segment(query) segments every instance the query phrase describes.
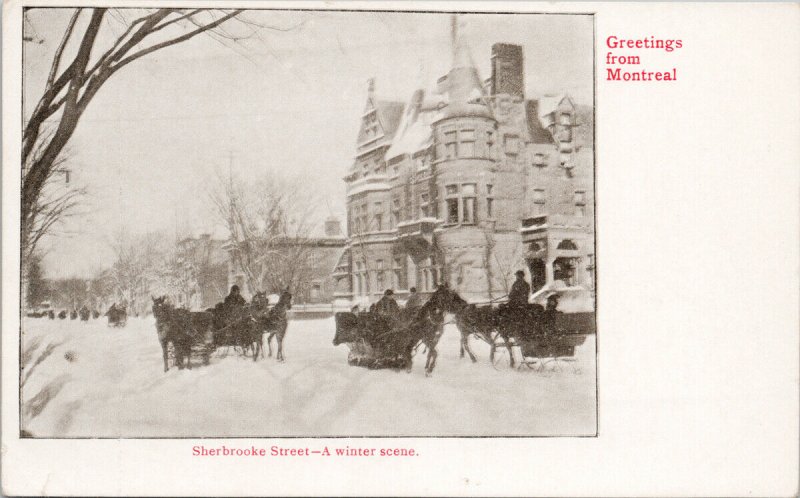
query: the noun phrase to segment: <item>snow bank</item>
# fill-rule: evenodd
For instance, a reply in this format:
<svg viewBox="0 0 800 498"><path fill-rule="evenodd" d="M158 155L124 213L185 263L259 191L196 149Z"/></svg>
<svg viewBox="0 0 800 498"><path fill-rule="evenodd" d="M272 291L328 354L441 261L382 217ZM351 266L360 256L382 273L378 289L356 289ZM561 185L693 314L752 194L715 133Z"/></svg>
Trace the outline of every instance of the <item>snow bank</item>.
<svg viewBox="0 0 800 498"><path fill-rule="evenodd" d="M334 320L291 321L284 345L286 362L281 364L270 358L256 362L219 351L208 366L164 373L153 320L132 318L124 329L108 328L103 320L88 321L26 319L23 348L30 348L33 361L49 348L49 354L33 369L23 387L23 428L38 437L268 436L431 435L579 435L595 433L595 339L591 335L577 353L581 373L574 373L569 365L560 372L496 371L488 361L488 346L476 340L470 341L479 363L459 358L459 332L449 324L438 348L439 356L433 377L423 377L424 355L416 355L413 372L377 371L348 366L346 346L333 347Z"/></svg>

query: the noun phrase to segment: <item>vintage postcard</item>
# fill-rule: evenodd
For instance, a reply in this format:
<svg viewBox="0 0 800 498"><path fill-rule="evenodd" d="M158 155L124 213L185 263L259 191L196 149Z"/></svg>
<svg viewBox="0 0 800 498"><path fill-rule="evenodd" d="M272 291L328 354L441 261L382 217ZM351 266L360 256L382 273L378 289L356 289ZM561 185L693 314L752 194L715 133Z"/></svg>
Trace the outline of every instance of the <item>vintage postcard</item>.
<svg viewBox="0 0 800 498"><path fill-rule="evenodd" d="M701 412L727 431L739 426L736 394L716 373L734 367L736 356L710 356L724 322L700 325L734 297L697 243L715 252L736 243L725 223L742 205L720 208L737 189L773 193L750 201L749 213L783 212L777 224L797 222L797 194L781 197L781 187L798 186L798 94L800 42L797 5L750 6L558 4L496 6L488 3L132 2L123 6L96 2L9 2L4 4L3 169L3 491L10 494L207 495L322 494L643 495L790 491L796 458L798 395L783 396L797 386L797 310L776 299L771 329L788 349L758 349L785 359L734 388L763 392L771 424L731 468L721 468L722 445L697 424ZM771 37L783 37L786 59L738 50L740 65L775 68L766 107L778 93L784 99L769 127L759 127L760 113L736 117L730 106L751 88L738 72L726 86L701 68L762 36L767 24L733 35L743 14L776 21ZM711 440L705 466L677 465L675 487L647 479L610 483L637 463L617 455L625 447L645 454L685 452L698 431ZM744 180L741 162L755 153L714 121L748 120L772 167L765 183ZM782 463L747 475L731 471L756 454ZM737 338L755 310L737 307L744 317L723 327ZM719 44L710 47L701 26L714 21ZM589 478L561 487L567 467ZM740 283L756 291L756 278L746 265ZM796 231L777 231L755 224L796 244ZM133 466L157 479L128 478ZM245 475L269 473L273 479L252 483ZM713 257L723 266L733 259L727 251ZM693 474L703 467L710 478L701 484ZM779 432L795 439L776 446Z"/></svg>

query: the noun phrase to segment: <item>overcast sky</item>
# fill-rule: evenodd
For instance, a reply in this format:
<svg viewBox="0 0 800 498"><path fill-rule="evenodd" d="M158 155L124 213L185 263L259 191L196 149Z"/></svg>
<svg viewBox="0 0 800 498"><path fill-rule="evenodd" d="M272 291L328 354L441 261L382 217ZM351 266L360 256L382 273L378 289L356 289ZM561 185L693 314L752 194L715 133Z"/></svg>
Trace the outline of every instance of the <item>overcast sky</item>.
<svg viewBox="0 0 800 498"><path fill-rule="evenodd" d="M248 17L270 25L299 28L286 32L263 30L258 38L245 39L235 51L204 35L147 56L116 73L91 102L70 143L70 165L76 182L86 185L91 194L80 217L69 227L79 234L47 240L46 272L51 276L89 275L111 264L108 235L124 225L133 232L152 230L211 230L214 222L206 195L217 171L226 171L232 154L234 174L255 178L267 170L305 177L309 195L318 200L320 217L335 214L343 218L345 202L343 176L354 155L356 137L365 101L367 79L375 76L378 96L406 102L417 85L427 86L450 69L450 23L448 14L259 11L248 12ZM593 31L591 15L484 15L463 15L459 24L483 79L489 76L490 48L495 41L519 44L524 48L526 97L567 92L579 103L592 104ZM72 9L37 9L28 12L25 30L44 43L25 43L24 68L27 116L41 92L53 53ZM120 24L109 18L101 35L101 44L120 32Z"/></svg>

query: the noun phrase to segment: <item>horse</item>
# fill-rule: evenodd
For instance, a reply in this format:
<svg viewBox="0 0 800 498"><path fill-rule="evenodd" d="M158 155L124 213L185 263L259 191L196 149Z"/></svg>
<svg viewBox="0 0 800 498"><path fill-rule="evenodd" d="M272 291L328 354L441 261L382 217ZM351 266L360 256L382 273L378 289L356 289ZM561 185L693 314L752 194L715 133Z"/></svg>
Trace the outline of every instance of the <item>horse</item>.
<svg viewBox="0 0 800 498"><path fill-rule="evenodd" d="M511 367L515 367L515 360L512 351L512 342L516 342L532 334L538 334L542 327L542 319L544 308L537 304L518 306L501 305L498 309L490 306L480 307L469 305L463 308L460 312L455 314L456 324L461 334L461 350L460 357L463 358L465 350L474 364L477 361L469 346L468 338L472 335L491 345L490 360L494 360L496 337L502 337L504 346L508 349Z"/></svg>
<svg viewBox="0 0 800 498"><path fill-rule="evenodd" d="M442 334L445 313L459 313L468 303L445 285L441 285L422 307L396 319L371 313L339 313L335 314L336 326L336 334L333 341L334 345L345 343L355 343L362 339L369 344L372 349L377 349L381 357L376 360L379 365L384 358L394 363L394 358L399 358L398 364L409 372L412 368L412 355L420 344L424 344L427 350L425 369L425 375L430 376L435 367L438 354L436 347Z"/></svg>
<svg viewBox="0 0 800 498"><path fill-rule="evenodd" d="M168 344L172 343L175 354L175 362L179 369L184 369L184 364L188 369L192 368L190 359L192 345L201 342L207 342L210 337L212 325L212 317L210 313L202 312L194 312L184 309L175 308L164 295L157 298L151 297L153 302L152 309L156 322L156 328L159 341L161 345L165 372L169 370L168 359ZM206 347L203 362L208 364L208 352Z"/></svg>
<svg viewBox="0 0 800 498"><path fill-rule="evenodd" d="M498 327L498 317L496 311L491 306L479 307L471 304L463 308L461 312L455 314L455 322L461 336L460 345L460 358L464 358L466 352L473 363L478 362L469 345L469 337L473 335L487 343L493 345ZM490 354L494 355L494 348Z"/></svg>
<svg viewBox="0 0 800 498"><path fill-rule="evenodd" d="M259 333L259 340L257 344L257 350L254 354L260 351L263 359L263 333L267 333L267 344L269 351L269 357L272 357L272 338L275 337L277 348L276 360L280 362L285 361L283 350L283 342L288 326L287 311L291 309L292 303L292 295L288 290L284 290L281 294L278 301L273 308L268 311L257 316L256 320ZM260 293L253 297L253 303L262 308L266 308L266 298L265 293Z"/></svg>

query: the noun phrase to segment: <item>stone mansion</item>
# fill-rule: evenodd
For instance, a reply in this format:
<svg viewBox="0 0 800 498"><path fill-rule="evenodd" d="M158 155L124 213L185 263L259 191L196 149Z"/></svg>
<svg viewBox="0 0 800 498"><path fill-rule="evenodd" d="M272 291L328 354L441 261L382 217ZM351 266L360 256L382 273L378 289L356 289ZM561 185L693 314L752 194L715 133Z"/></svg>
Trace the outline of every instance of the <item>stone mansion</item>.
<svg viewBox="0 0 800 498"><path fill-rule="evenodd" d="M445 281L472 303L502 298L508 293L516 271L523 268L534 292L544 287L579 286L594 290L594 197L593 108L576 104L567 94L526 100L524 80L524 55L521 46L499 43L492 46L490 78L482 82L463 42L454 40L452 69L437 81L437 91L415 90L407 103L377 99L374 80L370 80L353 162L345 176L347 203L347 242L334 271L334 297L363 303L374 302L390 287L402 302L411 286L426 294Z"/></svg>

